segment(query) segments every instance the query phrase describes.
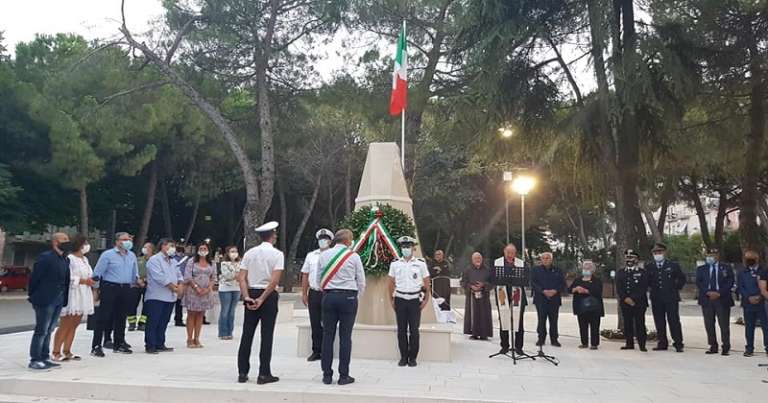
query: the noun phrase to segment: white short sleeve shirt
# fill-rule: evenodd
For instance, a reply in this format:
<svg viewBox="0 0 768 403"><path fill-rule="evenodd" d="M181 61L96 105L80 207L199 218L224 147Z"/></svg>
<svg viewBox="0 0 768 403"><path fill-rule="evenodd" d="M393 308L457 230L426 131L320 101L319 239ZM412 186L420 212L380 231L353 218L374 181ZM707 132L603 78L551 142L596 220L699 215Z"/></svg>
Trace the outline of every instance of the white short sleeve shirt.
<svg viewBox="0 0 768 403"><path fill-rule="evenodd" d="M311 289L320 290L320 285L318 280L319 262L320 256L322 251L318 249L309 253L305 258L305 260L301 270L302 273L308 274L309 285Z"/></svg>
<svg viewBox="0 0 768 403"><path fill-rule="evenodd" d="M420 291L423 286L423 279L430 277L426 264L422 259L412 258L409 262L402 259L394 261L390 264L389 276L394 278L396 294L399 298L408 299L415 299L420 297L419 294L403 294L399 293L416 293Z"/></svg>
<svg viewBox="0 0 768 403"><path fill-rule="evenodd" d="M273 271L280 270L284 270L284 254L268 242L263 242L257 246L250 249L245 253L241 262L241 270L247 270L247 281L249 288L260 289L265 289L270 282Z"/></svg>

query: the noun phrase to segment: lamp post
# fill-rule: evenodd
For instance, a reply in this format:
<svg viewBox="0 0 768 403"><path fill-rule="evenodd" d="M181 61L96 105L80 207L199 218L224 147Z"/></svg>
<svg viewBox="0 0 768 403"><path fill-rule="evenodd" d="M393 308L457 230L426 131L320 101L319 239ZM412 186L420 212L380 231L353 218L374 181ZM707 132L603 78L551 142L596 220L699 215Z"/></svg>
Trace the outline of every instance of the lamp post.
<svg viewBox="0 0 768 403"><path fill-rule="evenodd" d="M510 234L509 211L509 192L506 185L507 182L513 182L513 176L511 171L505 171L503 174L503 180L505 184L504 188L505 200L505 210L506 232L506 244L508 245L510 242Z"/></svg>
<svg viewBox="0 0 768 403"><path fill-rule="evenodd" d="M526 175L518 175L512 182L512 189L521 196L521 243L523 259L525 261L526 254L525 235L525 196L532 190L536 183L536 181L534 177Z"/></svg>

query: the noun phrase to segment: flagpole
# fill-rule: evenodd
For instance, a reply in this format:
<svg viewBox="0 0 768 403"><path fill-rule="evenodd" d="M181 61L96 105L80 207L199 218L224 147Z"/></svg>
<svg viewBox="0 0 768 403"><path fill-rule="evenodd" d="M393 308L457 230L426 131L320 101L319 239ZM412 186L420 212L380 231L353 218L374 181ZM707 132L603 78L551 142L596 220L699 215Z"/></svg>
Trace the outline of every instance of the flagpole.
<svg viewBox="0 0 768 403"><path fill-rule="evenodd" d="M406 109L404 104L401 113L401 163L403 172L405 172L405 129L406 115L405 117ZM403 58L405 62L406 86L406 92L407 90L407 51ZM406 28L406 22L404 18L403 23L403 36L407 39ZM404 48L407 49L407 47Z"/></svg>

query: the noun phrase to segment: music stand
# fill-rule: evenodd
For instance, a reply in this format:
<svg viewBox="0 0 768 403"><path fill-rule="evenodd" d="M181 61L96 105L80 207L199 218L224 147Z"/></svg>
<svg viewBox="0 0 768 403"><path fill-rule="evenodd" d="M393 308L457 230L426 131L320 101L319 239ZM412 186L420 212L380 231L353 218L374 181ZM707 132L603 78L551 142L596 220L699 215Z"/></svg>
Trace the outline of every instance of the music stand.
<svg viewBox="0 0 768 403"><path fill-rule="evenodd" d="M502 350L495 354L489 355L489 359L497 356L502 355L513 359L514 366L518 360L528 359L535 360L535 357L523 352L521 353L516 352L515 343L514 316L514 303L511 297L507 291L507 286L522 287L529 282L529 271L524 267L503 267L494 266L495 276L494 280L496 301L500 331L504 331L504 323L499 296L499 290L501 287L506 295L506 302L510 312L510 325L508 330L510 337L510 349L507 351Z"/></svg>

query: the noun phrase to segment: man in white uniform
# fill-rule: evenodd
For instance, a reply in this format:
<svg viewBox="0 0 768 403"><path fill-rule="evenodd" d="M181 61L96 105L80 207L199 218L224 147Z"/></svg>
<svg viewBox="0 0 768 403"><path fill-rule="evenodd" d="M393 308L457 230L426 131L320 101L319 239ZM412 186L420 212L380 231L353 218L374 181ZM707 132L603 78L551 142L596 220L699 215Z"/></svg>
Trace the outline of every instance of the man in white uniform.
<svg viewBox="0 0 768 403"><path fill-rule="evenodd" d="M329 248L334 234L329 230L324 228L317 231L316 236L319 248L306 255L301 271L302 275L302 298L304 305L308 307L311 328L312 350L312 354L308 357L307 361L315 361L321 359L322 333L321 313L322 307L322 291L319 283L318 276L319 260L321 253Z"/></svg>
<svg viewBox="0 0 768 403"><path fill-rule="evenodd" d="M322 253L319 260L318 282L323 291L322 310L323 334L321 365L323 373L323 384L331 384L333 380L333 346L337 328L339 332L339 385L352 384L356 380L348 374L351 354L351 337L358 306L358 296L363 293L366 285L363 265L360 256L352 250L353 240L353 232L348 229L341 229L335 233L334 239L335 243L334 247Z"/></svg>
<svg viewBox="0 0 768 403"><path fill-rule="evenodd" d="M278 310L278 294L276 290L284 269L284 254L273 246L277 239L276 229L279 223L272 221L255 229L262 242L259 245L250 249L245 253L241 262L241 269L237 276L245 306L243 330L238 355L238 383L247 383L250 366L250 356L255 330L261 321L258 385L276 382L280 379L272 375L270 365L272 352L274 331Z"/></svg>
<svg viewBox="0 0 768 403"><path fill-rule="evenodd" d="M416 244L416 240L408 235L398 238L398 243L403 257L390 263L389 278L389 291L390 303L396 315L398 344L401 357L398 365L402 367L406 366L413 367L417 365L416 359L419 351L419 331L421 311L426 305L430 294L430 277L425 260L413 258L413 248Z"/></svg>

